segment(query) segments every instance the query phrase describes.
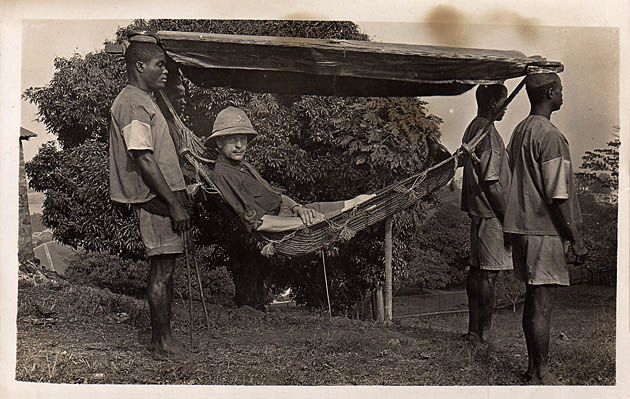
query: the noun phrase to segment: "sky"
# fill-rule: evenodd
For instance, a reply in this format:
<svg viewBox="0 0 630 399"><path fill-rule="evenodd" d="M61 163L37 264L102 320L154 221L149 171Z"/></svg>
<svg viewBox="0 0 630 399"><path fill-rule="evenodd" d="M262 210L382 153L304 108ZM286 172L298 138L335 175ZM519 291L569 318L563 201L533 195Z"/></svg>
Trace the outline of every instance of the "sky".
<svg viewBox="0 0 630 399"><path fill-rule="evenodd" d="M565 135L570 143L573 162L578 165L583 152L604 146L611 137L612 127L619 124L619 56L618 31L608 28L511 26L427 24L399 23L372 23L360 23L361 28L375 41L438 45L509 50L517 50L527 55L540 55L548 59L562 62L566 69L561 75L563 82L564 105L561 110L552 115L552 121ZM442 141L450 150L456 149L460 143L463 132L476 113L474 89L460 96L438 97L427 98L431 112L443 118ZM509 106L504 119L495 124L507 145L512 129L529 113L530 108L526 93L524 89ZM505 83L510 91L517 85L520 79L513 79Z"/></svg>
<svg viewBox="0 0 630 399"><path fill-rule="evenodd" d="M31 87L41 87L47 85L53 77L54 71L53 61L57 57L69 58L76 53L83 55L102 49L105 40L114 38L118 26L127 26L133 20L39 20L37 21L25 21L23 25L22 40L22 80L21 84L22 92ZM38 134L38 136L24 143L24 156L26 161L30 160L37 152L42 143L55 139L54 135L47 133L45 126L37 121L37 107L29 102L22 100L21 116L22 126ZM42 45L42 40L46 40L46 45Z"/></svg>
<svg viewBox="0 0 630 399"><path fill-rule="evenodd" d="M612 137L613 126L619 125L619 43L618 30L611 28L576 27L542 27L528 24L526 20L520 20L521 25L494 25L430 23L357 22L361 30L374 41L385 42L516 50L528 55L539 55L552 60L561 61L566 67L562 75L565 101L562 109L552 116L552 121L566 136L570 142L573 161L578 166L585 151L604 146ZM113 38L117 27L129 25L132 20L67 20L61 21L39 20L25 22L23 33L23 54L22 89L46 85L54 75L53 61L55 57L69 57L76 53L83 54L101 49L104 41ZM461 96L426 97L430 111L443 119L442 141L452 152L458 147L464 130L476 113L474 89ZM35 121L37 110L32 104L22 100L22 126L40 135L25 144L25 160L31 159L43 142L54 139L53 135L47 133L44 125ZM496 124L506 144L514 126L529 113L529 105L524 89L510 106L504 120ZM505 83L511 90L518 82L517 78ZM44 37L47 43L45 47L40 45Z"/></svg>

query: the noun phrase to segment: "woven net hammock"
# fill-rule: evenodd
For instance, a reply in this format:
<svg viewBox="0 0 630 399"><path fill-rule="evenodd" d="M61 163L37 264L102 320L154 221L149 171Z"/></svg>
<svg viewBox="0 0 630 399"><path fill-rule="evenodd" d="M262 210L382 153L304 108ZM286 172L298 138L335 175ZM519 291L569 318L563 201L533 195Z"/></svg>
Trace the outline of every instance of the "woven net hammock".
<svg viewBox="0 0 630 399"><path fill-rule="evenodd" d="M379 190L374 197L349 210L316 224L286 233L269 233L253 232L260 243L262 255L269 256L280 254L291 256L299 256L318 251L331 244L350 240L358 232L408 208L446 184L453 178L457 165L457 161L454 155L427 169ZM221 194L212 180L211 173L212 160L205 157L206 150L203 141L184 125L164 93L160 92L157 100L170 125L170 132L179 155L194 169L197 181L202 184L206 192Z"/></svg>
<svg viewBox="0 0 630 399"><path fill-rule="evenodd" d="M279 239L274 240L270 237L265 237L267 242L261 253L271 255L277 252L292 256L302 255L319 250L332 243L351 239L358 232L408 208L446 184L453 178L458 163L454 155L447 159L421 172L389 186L377 192L375 197L355 207L336 216L312 226L306 227L290 233Z"/></svg>

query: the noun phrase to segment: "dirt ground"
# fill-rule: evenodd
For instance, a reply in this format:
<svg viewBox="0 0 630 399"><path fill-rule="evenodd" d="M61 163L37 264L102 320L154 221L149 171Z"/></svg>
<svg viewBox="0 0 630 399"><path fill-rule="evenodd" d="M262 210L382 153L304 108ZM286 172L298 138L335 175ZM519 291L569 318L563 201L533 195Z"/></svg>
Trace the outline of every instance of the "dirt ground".
<svg viewBox="0 0 630 399"><path fill-rule="evenodd" d="M69 383L147 384L316 385L522 385L527 358L520 322L520 311L503 310L496 314L493 327L494 348L474 348L459 338L467 323L467 314L402 319L390 324L383 324L329 317L300 310L263 312L247 308L210 306L211 326L216 338L206 330L200 303L195 305L193 354L183 363L153 361L146 347L149 337L147 310L145 301L114 294L106 290L63 284L20 282L19 294L16 379L22 381ZM559 290L553 317L551 340L551 366L561 383L573 385L614 385L615 379L615 287L577 286ZM188 314L181 298L176 302L174 321L175 335L188 344Z"/></svg>

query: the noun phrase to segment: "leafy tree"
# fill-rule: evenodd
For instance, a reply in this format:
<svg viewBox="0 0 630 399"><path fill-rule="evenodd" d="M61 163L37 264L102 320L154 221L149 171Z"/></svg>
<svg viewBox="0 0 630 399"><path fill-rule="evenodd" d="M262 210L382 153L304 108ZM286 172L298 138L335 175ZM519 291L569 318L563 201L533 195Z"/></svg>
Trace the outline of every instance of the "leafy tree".
<svg viewBox="0 0 630 399"><path fill-rule="evenodd" d="M440 205L430 218L407 241L411 250L409 263L400 276L400 286L418 286L441 289L459 285L465 281L465 269L468 264L470 243L469 232L469 219L466 213L462 212L459 205L461 190L450 192L442 189Z"/></svg>
<svg viewBox="0 0 630 399"><path fill-rule="evenodd" d="M585 262L585 266L591 269L616 270L618 244L617 235L618 227L617 210L617 205L597 202L593 196L585 193L578 196L584 220L581 228L585 243L589 252Z"/></svg>
<svg viewBox="0 0 630 399"><path fill-rule="evenodd" d="M581 169L584 171L577 174L581 180L588 182L594 182L598 174L605 173L611 177L607 184L609 188L614 188L618 187L619 171L619 154L620 140L619 133L620 129L619 126L613 126L613 140L609 141L605 148L601 148L586 152L582 159Z"/></svg>
<svg viewBox="0 0 630 399"><path fill-rule="evenodd" d="M108 141L111 102L124 86L126 82L125 66L123 60L103 52L89 53L83 58L77 54L68 59L62 58L54 58L55 74L47 86L27 89L23 97L38 106L38 121L43 122L50 133L55 134L62 148L72 148L91 138L104 142Z"/></svg>
<svg viewBox="0 0 630 399"><path fill-rule="evenodd" d="M579 193L579 201L581 206L583 218L582 233L589 252L585 264L586 268L593 269L612 270L616 269L617 249L617 206L616 201L602 202L597 199L598 192L608 192L612 189L617 189L619 178L619 149L620 145L619 126L614 126L613 131L613 140L609 141L606 147L586 152L582 159L581 172L576 174L580 185L590 187L590 191L583 191ZM610 177L605 179L601 176Z"/></svg>
<svg viewBox="0 0 630 399"><path fill-rule="evenodd" d="M136 20L128 26L120 29L116 32L116 40L119 42L126 38L128 30L169 31L198 32L262 36L299 37L312 38L330 38L350 40L368 40L368 36L360 32L356 24L345 21L310 21L288 20L213 20L191 19L155 19L151 20Z"/></svg>
<svg viewBox="0 0 630 399"><path fill-rule="evenodd" d="M426 112L425 102L417 98L348 98L259 94L222 88L203 89L187 81L187 99L183 116L193 131L207 134L217 113L229 104L241 107L248 113L260 135L251 147L250 159L273 184L284 188L299 201L336 200L375 190L424 168L431 162L436 150L433 138L439 137L440 119ZM34 189L47 192L43 222L54 229L57 240L91 250L107 250L129 257L139 257L142 251L129 209L111 204L108 197L107 148L109 106L125 81L124 68L120 60L100 52L55 61L56 73L48 86L27 89L24 96L39 107L39 117L60 140L63 149L44 147L27 167ZM245 238L232 219L213 201L206 201L195 213L196 239L201 244L220 244L231 256L230 268L236 280L237 303L260 303L268 287L290 285L298 290L298 299L315 305L323 295L322 280L314 277L321 274L321 266L314 257L290 260L262 258L251 238ZM276 21L139 20L115 33L119 42L128 29L170 30L315 37L363 40L367 38L352 22ZM362 232L352 243L330 248L329 275L334 302L340 304L339 310L358 299L362 290L382 278L382 225ZM410 212L397 220L397 239L412 232L422 218L419 212ZM396 271L402 272L410 252L402 240L396 240ZM252 299L250 290L259 292ZM247 279L256 274L255 282Z"/></svg>
<svg viewBox="0 0 630 399"><path fill-rule="evenodd" d="M105 251L135 259L141 258L144 252L134 221L134 217L130 208L110 202L108 187L109 181L108 144L93 140L89 140L76 147L62 150L57 149L53 143L44 144L32 161L26 164L26 169L31 179L30 184L33 189L45 192L42 221L46 226L53 229L55 239L76 249L80 247L90 251Z"/></svg>

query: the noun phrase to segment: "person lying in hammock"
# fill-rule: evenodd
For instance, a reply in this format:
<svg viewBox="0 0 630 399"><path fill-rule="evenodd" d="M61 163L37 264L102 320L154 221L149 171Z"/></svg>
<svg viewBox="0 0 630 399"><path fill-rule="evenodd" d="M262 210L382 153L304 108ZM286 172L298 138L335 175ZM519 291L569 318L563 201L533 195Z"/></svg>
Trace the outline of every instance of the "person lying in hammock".
<svg viewBox="0 0 630 399"><path fill-rule="evenodd" d="M294 230L315 224L348 210L374 197L375 195L361 195L346 201L320 202L301 205L267 182L252 165L243 160L249 143L257 134L244 111L234 107L228 107L218 114L213 126L212 134L206 141L207 145L215 145L219 153L212 173L214 182L226 202L230 205L245 224L248 231L255 230L265 232L280 232Z"/></svg>

